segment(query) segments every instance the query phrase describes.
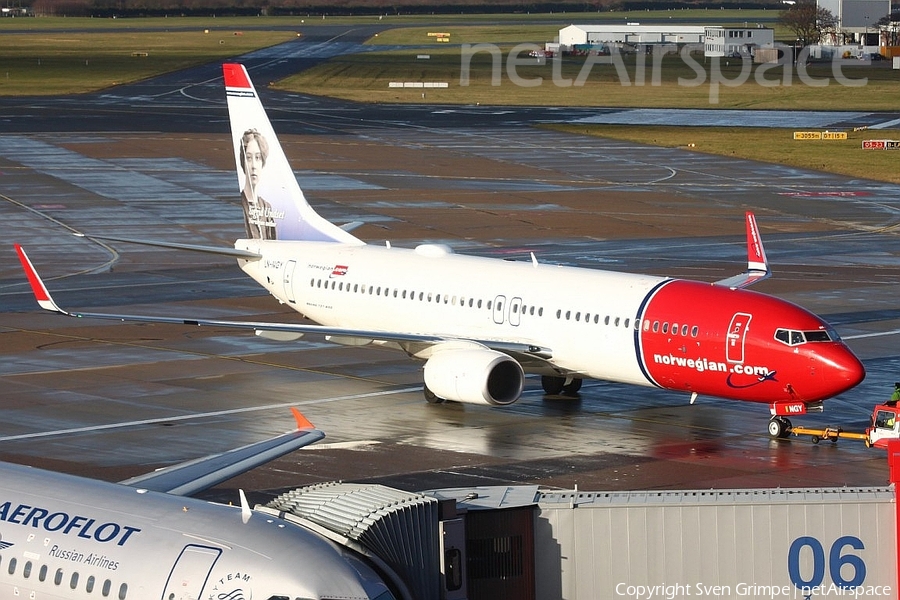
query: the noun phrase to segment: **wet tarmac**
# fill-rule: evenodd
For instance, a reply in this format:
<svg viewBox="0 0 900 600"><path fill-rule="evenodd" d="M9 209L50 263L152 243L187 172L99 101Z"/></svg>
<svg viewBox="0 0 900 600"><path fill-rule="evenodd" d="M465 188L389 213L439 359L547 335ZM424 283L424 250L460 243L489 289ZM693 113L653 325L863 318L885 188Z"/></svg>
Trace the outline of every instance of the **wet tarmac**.
<svg viewBox="0 0 900 600"><path fill-rule="evenodd" d="M189 253L91 241L70 235L75 231L228 246L243 230L225 126L216 134L77 133L4 135L0 150L0 216L7 224L9 246L0 250L0 458L114 480L194 457L248 443L291 428L290 406L297 406L328 435L324 441L224 484L213 495L229 500L237 487L258 491L258 500L284 488L333 479L377 482L407 489L510 483L599 490L881 485L888 480L885 452L851 442L812 444L803 438L772 442L765 433L767 406L701 398L691 407L685 394L588 381L577 398L546 398L532 379L519 403L505 408L425 404L421 392L421 365L389 350L338 347L318 338L279 343L237 331L75 320L37 310L10 245L22 242L62 306L118 311L292 321L298 317L265 295L228 260ZM372 243L411 246L421 240L450 243L457 251L526 260L533 250L540 261L715 280L744 269L743 212L756 211L775 277L754 288L795 301L829 319L865 362L869 375L862 385L826 403L826 412L796 421L863 429L872 405L888 396L900 372L896 336L856 337L898 329L900 186L784 167L524 128L448 129L367 126L329 134L284 136L283 143L313 204L330 220L365 222L354 233Z"/></svg>
<svg viewBox="0 0 900 600"><path fill-rule="evenodd" d="M0 216L7 230L0 267L0 459L117 480L167 464L249 443L292 428L289 406L297 406L328 435L324 441L221 485L209 496L233 501L240 486L261 500L284 488L332 480L377 482L412 490L454 486L516 483L598 490L882 485L888 480L885 452L854 443L812 445L808 440L771 441L765 433L768 407L701 397L692 407L686 394L588 381L577 398L546 398L532 379L519 403L505 408L426 404L421 393L421 365L389 350L339 347L314 338L281 344L240 331L75 320L37 310L11 246L22 243L63 307L223 318L295 320L299 317L266 295L230 261L199 254L92 241L71 235L74 231L229 247L243 230L219 68L216 63L81 97L0 99ZM307 196L323 216L337 222L364 221L354 233L371 243L410 247L421 241L448 243L460 252L555 263L715 280L745 268L744 210L755 210L775 276L753 288L797 302L830 320L867 365L865 383L826 404L826 413L802 418L803 424L865 428L872 405L887 398L900 374L898 335L871 336L900 328L898 238L900 186L785 167L534 129L534 123L583 121L658 122L659 113L613 109L361 105L266 90L264 84L341 52L355 51L371 30L315 28L298 41L244 56ZM813 126L898 126L900 113L808 113ZM665 111L670 123L722 118L726 111ZM759 116L730 113L729 124L761 123ZM776 126L797 114L771 112L765 122Z"/></svg>

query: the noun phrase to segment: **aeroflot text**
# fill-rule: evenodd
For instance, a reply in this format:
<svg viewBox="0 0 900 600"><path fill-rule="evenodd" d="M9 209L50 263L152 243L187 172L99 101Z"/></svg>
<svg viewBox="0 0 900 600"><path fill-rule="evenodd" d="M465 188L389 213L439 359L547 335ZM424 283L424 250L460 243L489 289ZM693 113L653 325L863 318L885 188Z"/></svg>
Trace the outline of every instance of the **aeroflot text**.
<svg viewBox="0 0 900 600"><path fill-rule="evenodd" d="M721 362L710 361L705 358L697 359L693 359L676 356L672 354L663 355L659 354L654 354L654 362L658 364L670 365L695 369L699 372L708 371L750 375L765 376L771 372L769 368L757 366L751 366L740 364L734 364L730 368L725 363Z"/></svg>
<svg viewBox="0 0 900 600"><path fill-rule="evenodd" d="M111 522L98 524L95 519L82 516L72 515L62 511L51 512L47 509L20 504L16 506L8 501L0 505L0 521L27 526L51 532L57 532L103 543L115 542L117 546L123 546L132 535L142 529Z"/></svg>
<svg viewBox="0 0 900 600"><path fill-rule="evenodd" d="M798 588L790 585L777 586L740 583L733 585L708 585L701 583L688 584L633 585L618 583L615 590L617 596L631 598L635 600L672 600L685 597L741 597L779 599L809 598L815 596L850 598L877 597L886 597L892 594L892 586L860 586L852 588L847 587L843 588L836 585Z"/></svg>

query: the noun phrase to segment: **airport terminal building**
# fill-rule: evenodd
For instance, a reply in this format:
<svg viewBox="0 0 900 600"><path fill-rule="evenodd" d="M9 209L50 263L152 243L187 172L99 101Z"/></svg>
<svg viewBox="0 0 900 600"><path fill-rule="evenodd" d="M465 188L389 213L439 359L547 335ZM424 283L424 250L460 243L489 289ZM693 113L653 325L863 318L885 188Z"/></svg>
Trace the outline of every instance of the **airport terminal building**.
<svg viewBox="0 0 900 600"><path fill-rule="evenodd" d="M774 30L762 26L748 27L729 27L694 25L641 25L637 23L630 23L623 25L570 25L559 30L559 39L560 51L571 52L577 49L601 47L629 47L641 48L647 51L654 45L667 44L683 45L688 44L704 44L704 56L745 56L752 55L756 47L772 47L774 43Z"/></svg>
<svg viewBox="0 0 900 600"><path fill-rule="evenodd" d="M679 44L700 43L704 40L705 26L661 25L641 25L634 23L622 25L570 25L559 30L559 42L561 46L570 48L583 45L629 44L650 44L673 43Z"/></svg>

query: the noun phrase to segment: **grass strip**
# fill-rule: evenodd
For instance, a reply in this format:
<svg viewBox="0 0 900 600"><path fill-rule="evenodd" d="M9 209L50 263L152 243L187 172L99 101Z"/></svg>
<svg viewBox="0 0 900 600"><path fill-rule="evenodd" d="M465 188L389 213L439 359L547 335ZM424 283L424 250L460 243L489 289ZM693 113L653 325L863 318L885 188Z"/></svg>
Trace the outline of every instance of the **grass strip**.
<svg viewBox="0 0 900 600"><path fill-rule="evenodd" d="M596 64L597 58L565 57L556 66L548 59L544 65L522 53L514 58L515 66L511 72L510 46L498 47L498 55L483 50L467 58L459 48L435 46L396 51L340 56L277 83L275 87L288 91L329 96L361 102L429 102L447 104L684 108L712 108L794 110L843 110L888 111L896 109L896 93L900 72L892 70L887 61L868 65L855 61L842 61L837 78L831 61L803 66L803 79L797 66L750 65L738 59L722 59L718 63L693 54L689 63L680 55L667 55L654 67L653 56L624 55L618 64ZM444 82L448 88L428 90L389 87L389 82Z"/></svg>
<svg viewBox="0 0 900 600"><path fill-rule="evenodd" d="M296 38L296 33L283 31L202 30L104 33L100 32L56 32L13 34L4 35L8 43L0 43L0 95L9 96L36 95L59 95L85 93L231 57Z"/></svg>
<svg viewBox="0 0 900 600"><path fill-rule="evenodd" d="M715 155L741 158L845 175L865 179L900 183L900 150L862 150L862 140L881 139L892 135L874 130L848 132L848 140L793 140L793 129L726 127L623 126L617 125L546 125L551 129L571 133L596 136L663 147L678 148Z"/></svg>

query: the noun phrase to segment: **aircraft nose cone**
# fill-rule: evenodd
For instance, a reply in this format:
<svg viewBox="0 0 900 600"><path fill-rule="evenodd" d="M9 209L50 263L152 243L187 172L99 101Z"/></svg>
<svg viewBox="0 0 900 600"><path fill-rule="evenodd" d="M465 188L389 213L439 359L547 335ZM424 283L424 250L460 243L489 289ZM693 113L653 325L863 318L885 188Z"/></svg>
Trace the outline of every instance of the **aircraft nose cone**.
<svg viewBox="0 0 900 600"><path fill-rule="evenodd" d="M865 367L852 351L845 346L840 346L833 360L833 365L829 379L829 383L835 388L833 394L836 395L852 388L862 382L866 374Z"/></svg>

